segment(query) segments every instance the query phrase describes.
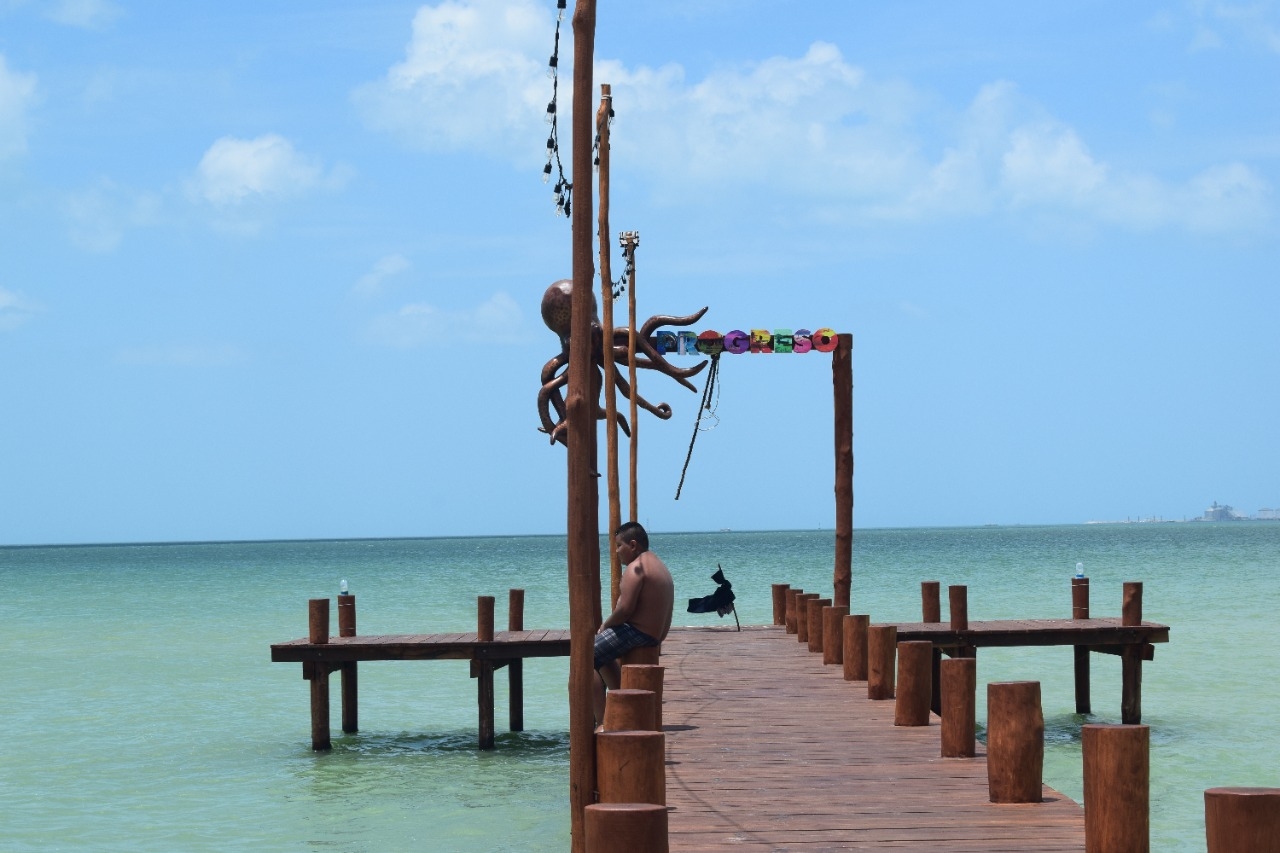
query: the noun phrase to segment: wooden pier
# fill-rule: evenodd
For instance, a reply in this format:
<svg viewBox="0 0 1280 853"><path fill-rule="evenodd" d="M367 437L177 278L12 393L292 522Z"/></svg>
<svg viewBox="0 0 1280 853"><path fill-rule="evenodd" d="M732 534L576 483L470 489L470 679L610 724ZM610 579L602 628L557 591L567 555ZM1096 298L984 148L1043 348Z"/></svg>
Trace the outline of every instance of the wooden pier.
<svg viewBox="0 0 1280 853"><path fill-rule="evenodd" d="M674 629L663 646L664 695L670 846L673 851L884 849L934 851L1084 851L1084 815L1082 807L1046 785L1042 803L1003 805L989 803L985 750L980 743L977 758L941 759L937 718L927 727L894 727L894 701L869 701L865 682L844 681L841 667L828 665L780 627L744 627L741 633L718 629Z"/></svg>
<svg viewBox="0 0 1280 853"><path fill-rule="evenodd" d="M477 597L477 632L356 636L355 595L338 596L339 635L329 635L329 599L312 599L309 603L309 636L271 645L271 661L301 663L303 678L311 683L311 716L312 748L319 751L331 749L329 674L341 672L342 731L349 733L358 731L357 663L372 661L470 660L472 678L477 680L478 740L480 749L493 749L495 741L494 716L495 710L494 673L501 668L508 668L510 731L523 731L523 663L524 658L567 656L570 650L570 632L563 629L524 630L523 620L524 590L514 589L509 592L508 631L494 630L494 597Z"/></svg>

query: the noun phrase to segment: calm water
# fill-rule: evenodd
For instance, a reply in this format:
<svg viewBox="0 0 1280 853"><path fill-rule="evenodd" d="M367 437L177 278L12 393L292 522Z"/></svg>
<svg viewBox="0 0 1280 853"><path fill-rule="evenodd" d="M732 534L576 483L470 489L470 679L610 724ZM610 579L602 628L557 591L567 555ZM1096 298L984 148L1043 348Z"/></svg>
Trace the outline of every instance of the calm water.
<svg viewBox="0 0 1280 853"><path fill-rule="evenodd" d="M343 577L357 596L362 634L473 630L476 594L498 595L500 625L508 587L527 589L526 625L566 627L564 540L559 537L210 544L0 549L0 612L5 685L0 694L0 799L5 805L0 844L4 850L326 850L559 851L568 848L566 661L526 662L526 732L506 733L500 712L498 751L475 751L475 694L465 661L362 664L360 734L335 737L333 753L316 755L309 750L308 691L297 665L269 663L268 645L306 633L306 599L334 594ZM1202 790L1217 785L1280 786L1280 737L1274 726L1280 657L1270 629L1280 608L1280 524L1240 523L859 531L855 536L854 605L877 620L918 620L920 579L968 584L971 619L1070 616L1069 577L1080 560L1091 578L1093 614L1118 615L1123 581L1144 580L1146 618L1172 624L1172 639L1144 669L1144 721L1152 726L1153 850L1204 850ZM830 588L833 547L830 531L654 535L655 548L674 569L681 596L708 595L717 562L735 584L743 623L770 622L770 583ZM978 680L1041 679L1047 728L1046 781L1078 800L1082 797L1079 725L1119 721L1119 660L1093 655L1093 718L1073 714L1071 651L1063 649L981 651ZM707 624L717 617L677 613L677 624Z"/></svg>

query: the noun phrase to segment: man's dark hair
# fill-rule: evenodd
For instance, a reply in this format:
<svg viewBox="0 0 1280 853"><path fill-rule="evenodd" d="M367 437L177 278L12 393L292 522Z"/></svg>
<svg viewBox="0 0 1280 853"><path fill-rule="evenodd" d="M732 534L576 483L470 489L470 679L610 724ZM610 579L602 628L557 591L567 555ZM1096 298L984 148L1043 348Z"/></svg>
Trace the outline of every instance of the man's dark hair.
<svg viewBox="0 0 1280 853"><path fill-rule="evenodd" d="M634 521L630 521L621 525L616 531L614 535L620 537L625 541L633 541L638 544L642 552L649 550L649 540L647 532L643 526L638 522Z"/></svg>

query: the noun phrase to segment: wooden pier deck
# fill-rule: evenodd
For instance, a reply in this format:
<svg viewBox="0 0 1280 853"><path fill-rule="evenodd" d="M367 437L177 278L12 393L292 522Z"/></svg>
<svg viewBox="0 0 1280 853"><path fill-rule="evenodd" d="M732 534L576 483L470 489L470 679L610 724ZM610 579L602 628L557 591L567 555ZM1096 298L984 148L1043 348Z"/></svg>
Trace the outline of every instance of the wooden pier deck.
<svg viewBox="0 0 1280 853"><path fill-rule="evenodd" d="M980 743L976 759L940 759L939 725L908 729L893 726L894 701L869 701L865 682L845 682L841 667L826 665L780 626L732 629L674 629L663 646L667 781L671 849L683 853L736 850L807 851L869 848L930 851L1082 851L1084 847L1083 808L1046 785L1042 804L996 805L989 802L984 747Z"/></svg>

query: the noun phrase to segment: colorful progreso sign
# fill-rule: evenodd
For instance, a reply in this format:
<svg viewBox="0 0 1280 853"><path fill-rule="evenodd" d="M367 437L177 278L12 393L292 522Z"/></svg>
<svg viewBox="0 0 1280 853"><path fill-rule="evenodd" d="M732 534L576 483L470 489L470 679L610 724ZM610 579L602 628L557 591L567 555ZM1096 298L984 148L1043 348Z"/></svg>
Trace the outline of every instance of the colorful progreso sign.
<svg viewBox="0 0 1280 853"><path fill-rule="evenodd" d="M757 329L746 332L734 330L722 335L713 329L697 333L689 331L658 331L649 341L660 354L694 355L713 355L725 352L735 354L748 353L780 353L833 352L838 346L838 335L833 329L823 328L813 332L807 329L776 329L772 331Z"/></svg>

